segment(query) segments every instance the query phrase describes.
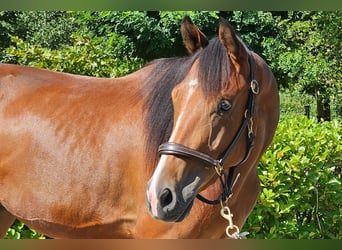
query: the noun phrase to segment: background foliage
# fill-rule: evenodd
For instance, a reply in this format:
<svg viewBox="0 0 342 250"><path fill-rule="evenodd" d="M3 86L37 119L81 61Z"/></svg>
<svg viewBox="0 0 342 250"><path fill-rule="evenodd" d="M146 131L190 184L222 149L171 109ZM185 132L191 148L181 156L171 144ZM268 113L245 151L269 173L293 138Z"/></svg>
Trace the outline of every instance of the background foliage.
<svg viewBox="0 0 342 250"><path fill-rule="evenodd" d="M281 120L273 142L263 157L258 167L262 188L258 204L247 221L244 230L251 232L250 238L342 238L341 183L342 130L339 115L342 111L341 75L342 39L342 12L274 11L145 11L79 11L75 12L57 11L0 11L0 61L45 68L60 71L102 77L118 77L129 73L139 68L145 63L158 57L182 56L186 55L180 34L180 22L185 15L189 15L195 24L210 38L217 36L218 29L217 20L220 15L229 21L249 47L263 57L271 67L279 83L281 102ZM7 233L7 238L45 238L17 221ZM316 115L320 109L316 104L324 103L332 107L332 122L316 123ZM304 107L307 103L311 105L311 120L304 117Z"/></svg>
<svg viewBox="0 0 342 250"><path fill-rule="evenodd" d="M269 239L274 238L308 239L325 238L342 239L342 185L341 181L342 167L342 124L336 120L331 122L317 123L304 117L295 119L284 119L278 126L273 142L260 161L258 168L262 190L257 204L245 225L245 230L251 232L251 238Z"/></svg>
<svg viewBox="0 0 342 250"><path fill-rule="evenodd" d="M142 66L144 60L137 58L130 58L126 57L120 58L116 58L112 57L106 48L90 37L86 36L79 36L76 34L71 36L72 45L64 46L61 50L56 50L45 48L40 45L32 45L28 42L24 41L17 37L11 37L11 41L15 43L15 46L11 46L6 49L7 54L5 59L11 62L15 62L19 64L50 69L70 73L100 77L119 77L127 74Z"/></svg>

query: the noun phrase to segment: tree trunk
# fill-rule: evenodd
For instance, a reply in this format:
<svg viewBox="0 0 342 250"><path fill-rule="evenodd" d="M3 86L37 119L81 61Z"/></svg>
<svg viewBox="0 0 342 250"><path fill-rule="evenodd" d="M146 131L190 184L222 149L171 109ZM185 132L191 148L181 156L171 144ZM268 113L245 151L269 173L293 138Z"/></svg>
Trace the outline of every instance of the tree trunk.
<svg viewBox="0 0 342 250"><path fill-rule="evenodd" d="M329 98L325 98L318 94L317 97L317 118L319 122L329 121L331 120L330 105L330 100Z"/></svg>

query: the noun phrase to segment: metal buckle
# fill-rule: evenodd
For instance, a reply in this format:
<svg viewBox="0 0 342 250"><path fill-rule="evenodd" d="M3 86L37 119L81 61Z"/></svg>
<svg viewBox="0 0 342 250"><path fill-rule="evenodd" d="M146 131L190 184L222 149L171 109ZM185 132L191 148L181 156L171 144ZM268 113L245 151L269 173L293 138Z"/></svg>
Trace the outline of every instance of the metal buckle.
<svg viewBox="0 0 342 250"><path fill-rule="evenodd" d="M257 95L258 93L259 95L259 85L257 81L258 80L253 79L251 82L251 89L253 93Z"/></svg>
<svg viewBox="0 0 342 250"><path fill-rule="evenodd" d="M217 162L216 160L216 165L214 167L217 174L221 177L223 173L223 166L221 161L219 159Z"/></svg>

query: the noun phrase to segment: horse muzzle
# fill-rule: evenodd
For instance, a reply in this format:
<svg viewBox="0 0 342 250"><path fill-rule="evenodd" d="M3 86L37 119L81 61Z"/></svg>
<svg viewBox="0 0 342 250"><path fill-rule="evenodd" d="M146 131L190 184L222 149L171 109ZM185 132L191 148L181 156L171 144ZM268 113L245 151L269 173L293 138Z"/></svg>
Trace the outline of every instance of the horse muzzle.
<svg viewBox="0 0 342 250"><path fill-rule="evenodd" d="M156 184L152 178L147 184L146 201L148 209L152 217L159 220L171 222L179 222L186 218L189 213L191 209L198 190L199 179L197 176L194 181L182 188L177 188L170 186L163 185L158 188L157 182Z"/></svg>

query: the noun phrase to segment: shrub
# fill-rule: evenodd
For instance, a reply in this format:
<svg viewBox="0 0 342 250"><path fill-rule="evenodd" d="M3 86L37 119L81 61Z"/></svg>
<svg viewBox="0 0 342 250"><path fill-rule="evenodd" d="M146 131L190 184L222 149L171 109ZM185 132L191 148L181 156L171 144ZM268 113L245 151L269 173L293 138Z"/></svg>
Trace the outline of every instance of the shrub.
<svg viewBox="0 0 342 250"><path fill-rule="evenodd" d="M19 221L16 221L8 231L5 237L5 239L45 239L46 237L32 229L31 229L24 225L25 224Z"/></svg>
<svg viewBox="0 0 342 250"><path fill-rule="evenodd" d="M258 168L262 188L258 202L244 226L244 230L251 232L250 238L270 239L275 238L281 239L286 238L296 239L333 238L342 238L342 187L341 180L342 158L342 124L337 121L317 123L304 117L299 119L285 119L279 125L274 139L271 145L263 156Z"/></svg>
<svg viewBox="0 0 342 250"><path fill-rule="evenodd" d="M141 67L144 62L138 58L125 58L117 59L109 53L112 50L105 45L102 40L97 40L90 37L79 34L74 34L72 38L73 42L73 46L66 46L62 49L58 50L54 50L42 47L41 45L36 45L28 43L17 37L11 37L12 41L15 45L11 46L6 49L6 55L3 60L3 62L17 63L19 64L43 68L70 73L101 77L117 77L125 75ZM118 35L117 39L119 43L121 38Z"/></svg>

